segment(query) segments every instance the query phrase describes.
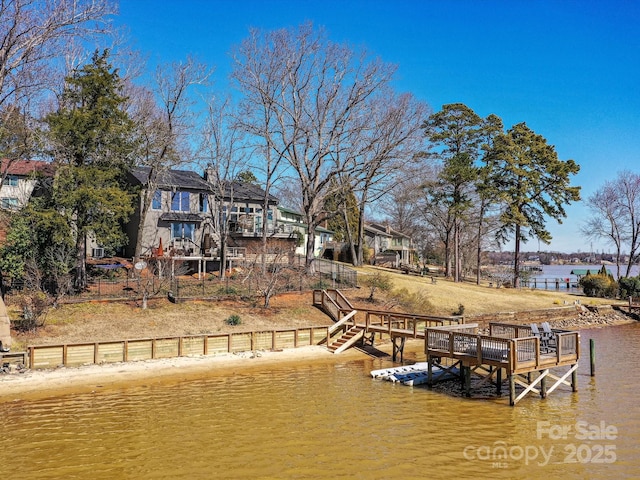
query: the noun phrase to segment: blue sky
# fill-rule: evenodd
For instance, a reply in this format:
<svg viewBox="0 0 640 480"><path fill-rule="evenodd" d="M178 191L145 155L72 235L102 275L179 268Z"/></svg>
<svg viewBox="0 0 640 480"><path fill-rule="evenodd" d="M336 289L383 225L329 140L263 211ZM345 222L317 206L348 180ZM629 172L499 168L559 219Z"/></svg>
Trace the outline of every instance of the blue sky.
<svg viewBox="0 0 640 480"><path fill-rule="evenodd" d="M444 104L462 102L482 116L494 113L502 118L507 128L522 121L556 147L560 159L574 159L582 168L572 183L582 186L583 200L622 170L640 170L640 2L616 0L546 1L349 0L297 1L221 0L122 0L116 25L127 25L132 46L149 56L150 64L177 61L191 55L217 69L214 77L217 90L225 88L230 67L229 50L247 36L248 28L274 29L297 26L306 21L325 27L331 40L362 47L399 67L394 85L398 91L409 91L438 111ZM561 226L551 220L548 225L553 237L551 245L540 245L541 250L570 252L591 250L591 242L581 237L580 228L588 214L581 201L567 208L567 217ZM594 251L611 250L602 244L593 243ZM538 250L537 242L523 246L528 250Z"/></svg>

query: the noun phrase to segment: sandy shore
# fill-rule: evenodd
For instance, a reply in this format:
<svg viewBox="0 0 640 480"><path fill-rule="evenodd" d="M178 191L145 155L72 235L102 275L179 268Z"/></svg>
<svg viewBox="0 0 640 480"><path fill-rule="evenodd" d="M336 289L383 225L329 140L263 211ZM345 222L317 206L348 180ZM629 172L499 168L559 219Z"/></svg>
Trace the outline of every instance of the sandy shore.
<svg viewBox="0 0 640 480"><path fill-rule="evenodd" d="M97 389L118 388L127 385L143 384L177 381L209 375L227 375L259 369L286 368L287 365L323 362L330 363L347 360L351 358L363 358L365 354L353 349L336 356L322 346L309 346L278 351L243 352L235 354L223 354L207 356L182 357L121 363L95 364L76 367L62 367L54 369L39 369L0 375L0 402L12 401L29 398L42 398L59 395L93 392Z"/></svg>

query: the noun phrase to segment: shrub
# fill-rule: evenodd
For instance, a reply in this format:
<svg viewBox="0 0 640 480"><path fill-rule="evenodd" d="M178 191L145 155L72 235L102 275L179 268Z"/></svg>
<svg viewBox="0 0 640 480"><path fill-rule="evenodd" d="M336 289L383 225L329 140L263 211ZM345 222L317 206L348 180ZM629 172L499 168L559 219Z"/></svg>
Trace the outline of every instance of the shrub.
<svg viewBox="0 0 640 480"><path fill-rule="evenodd" d="M225 285L222 285L217 288L218 294L227 295L238 295L238 290L235 286Z"/></svg>
<svg viewBox="0 0 640 480"><path fill-rule="evenodd" d="M452 315L456 316L460 316L464 315L465 308L463 304L459 304L458 307L458 309L456 311L452 312Z"/></svg>
<svg viewBox="0 0 640 480"><path fill-rule="evenodd" d="M325 279L321 279L315 283L311 285L311 288L317 290L323 290L328 288L332 285L329 282L324 280Z"/></svg>
<svg viewBox="0 0 640 480"><path fill-rule="evenodd" d="M24 332L33 332L38 328L44 326L47 314L52 304L52 299L43 292L35 290L26 290L15 297L14 301L19 307L21 311L21 318L13 322L16 330Z"/></svg>
<svg viewBox="0 0 640 480"><path fill-rule="evenodd" d="M366 277L362 279L362 284L370 289L370 294L367 301L373 302L375 293L378 289L382 291L387 292L391 291L393 287L393 283L390 275L377 272L372 275Z"/></svg>
<svg viewBox="0 0 640 480"><path fill-rule="evenodd" d="M618 292L618 285L612 277L613 276L601 272L594 275L588 274L580 279L580 284L586 296L593 297L610 298L615 297Z"/></svg>
<svg viewBox="0 0 640 480"><path fill-rule="evenodd" d="M624 299L628 298L629 296L636 297L640 296L640 276L638 277L623 277L619 279L619 285L620 297Z"/></svg>
<svg viewBox="0 0 640 480"><path fill-rule="evenodd" d="M428 313L433 311L432 306L424 292L416 291L418 292L410 292L405 287L392 292L389 299L397 303L405 310L409 312L421 313L422 314Z"/></svg>
<svg viewBox="0 0 640 480"><path fill-rule="evenodd" d="M229 316L225 321L226 324L232 326L236 326L241 324L241 320L239 315L235 314Z"/></svg>

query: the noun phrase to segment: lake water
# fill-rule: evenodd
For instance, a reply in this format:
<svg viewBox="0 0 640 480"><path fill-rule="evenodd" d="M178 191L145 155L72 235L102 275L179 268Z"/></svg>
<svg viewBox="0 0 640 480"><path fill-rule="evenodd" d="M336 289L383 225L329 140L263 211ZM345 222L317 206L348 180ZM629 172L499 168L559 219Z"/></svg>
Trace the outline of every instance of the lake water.
<svg viewBox="0 0 640 480"><path fill-rule="evenodd" d="M460 398L420 386L407 387L371 379L369 370L391 366L390 359L365 359L278 367L262 371L239 371L223 376L214 372L195 380L177 378L111 390L96 388L95 393L0 403L0 426L2 437L0 470L5 478L36 479L250 479L319 479L524 478L605 479L638 478L640 467L640 398L638 366L640 362L640 325L633 325L581 331L583 358L579 370L577 394L562 386L544 400L532 395L513 407L508 406L508 389L502 398ZM588 339L596 341L597 377L589 377ZM425 360L416 344L414 360Z"/></svg>

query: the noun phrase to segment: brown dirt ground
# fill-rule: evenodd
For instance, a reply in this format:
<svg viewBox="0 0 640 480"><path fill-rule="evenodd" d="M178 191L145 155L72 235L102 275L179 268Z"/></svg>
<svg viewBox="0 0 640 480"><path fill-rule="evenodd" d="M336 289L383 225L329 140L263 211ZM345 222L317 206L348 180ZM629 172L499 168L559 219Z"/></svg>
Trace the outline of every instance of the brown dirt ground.
<svg viewBox="0 0 640 480"><path fill-rule="evenodd" d="M312 305L312 292L279 295L271 300L271 307L267 309L250 305L244 302L227 300L215 302L196 301L174 304L165 299L151 300L147 309L143 310L133 302L98 302L67 304L49 312L44 326L35 333L12 333L14 344L13 350L33 344L56 344L161 337L266 330L328 325L332 323L328 316ZM225 320L234 314L239 315L241 324L234 326L226 325ZM9 309L10 318L13 312Z"/></svg>

